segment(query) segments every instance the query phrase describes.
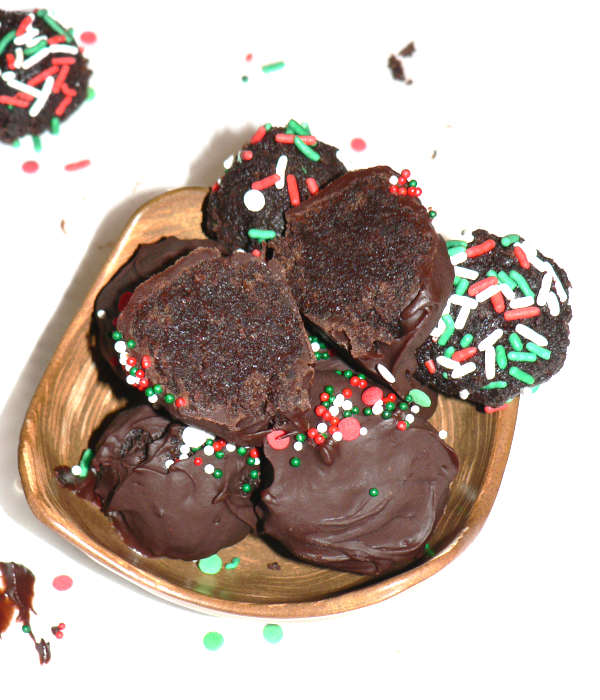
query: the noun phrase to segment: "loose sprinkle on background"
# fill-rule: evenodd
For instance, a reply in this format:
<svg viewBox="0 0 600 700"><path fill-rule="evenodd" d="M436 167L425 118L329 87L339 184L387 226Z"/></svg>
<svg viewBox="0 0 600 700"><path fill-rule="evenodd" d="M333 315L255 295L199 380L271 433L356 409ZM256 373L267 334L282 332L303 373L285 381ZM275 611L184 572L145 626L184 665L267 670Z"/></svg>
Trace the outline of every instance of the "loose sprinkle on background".
<svg viewBox="0 0 600 700"><path fill-rule="evenodd" d="M277 643L281 640L283 636L283 632L280 625L271 623L265 625L263 629L263 636L266 641L273 644Z"/></svg>
<svg viewBox="0 0 600 700"><path fill-rule="evenodd" d="M71 171L75 171L87 167L91 164L91 161L87 159L76 162L70 163L65 165L65 170L70 172Z"/></svg>
<svg viewBox="0 0 600 700"><path fill-rule="evenodd" d="M351 142L351 148L355 151L362 151L366 149L366 142L361 138L354 138Z"/></svg>
<svg viewBox="0 0 600 700"><path fill-rule="evenodd" d="M96 42L97 38L96 34L94 32L90 31L86 31L81 34L80 39L83 43L88 44L92 44Z"/></svg>
<svg viewBox="0 0 600 700"><path fill-rule="evenodd" d="M198 560L198 567L203 573L213 575L218 573L221 569L223 564L222 560L218 554L215 554L211 556L203 559Z"/></svg>
<svg viewBox="0 0 600 700"><path fill-rule="evenodd" d="M208 632L203 639L203 643L206 649L212 651L216 651L223 645L224 641L224 636L217 632Z"/></svg>
<svg viewBox="0 0 600 700"><path fill-rule="evenodd" d="M60 575L55 577L52 583L53 587L57 590L62 591L68 590L73 584L72 578L67 575Z"/></svg>
<svg viewBox="0 0 600 700"><path fill-rule="evenodd" d="M27 161L23 163L22 168L24 172L29 174L37 172L39 168L39 164L35 161Z"/></svg>

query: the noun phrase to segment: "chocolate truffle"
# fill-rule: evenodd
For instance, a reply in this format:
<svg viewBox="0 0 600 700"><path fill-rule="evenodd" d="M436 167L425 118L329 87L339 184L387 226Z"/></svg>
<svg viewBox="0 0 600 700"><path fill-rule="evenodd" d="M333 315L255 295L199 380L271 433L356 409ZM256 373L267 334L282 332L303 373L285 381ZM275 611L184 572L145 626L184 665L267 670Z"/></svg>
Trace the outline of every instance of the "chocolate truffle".
<svg viewBox="0 0 600 700"><path fill-rule="evenodd" d="M421 417L418 403L395 400L380 385L368 381L338 361L326 360L318 363L312 395L319 394L310 427L305 434L283 429L271 432L265 440L264 457L272 469L272 483L261 492L262 531L282 544L296 557L314 564L356 573L377 575L404 568L423 556L425 546L447 503L450 483L457 474L457 456Z"/></svg>
<svg viewBox="0 0 600 700"><path fill-rule="evenodd" d="M378 376L400 395L404 395L415 383L411 375L416 366L414 354L437 322L452 288L452 270L443 240L433 229L428 213L416 196L420 190L399 187L398 183L406 179L406 170L401 175L384 166L348 173L337 179L318 194L286 213L287 224L286 237L270 242L276 260L281 264L293 294L305 319L323 336L348 355L366 371Z"/></svg>
<svg viewBox="0 0 600 700"><path fill-rule="evenodd" d="M164 269L182 256L199 246L214 247L216 243L200 239L184 240L173 237L165 237L154 243L140 245L132 256L102 289L96 298L94 309L94 317L97 347L105 361L122 377L122 373L114 348L115 342L112 337L118 314L124 309L136 286L154 274Z"/></svg>
<svg viewBox="0 0 600 700"><path fill-rule="evenodd" d="M262 241L284 234L285 225L284 212L309 197L333 179L347 171L336 155L337 149L316 140L308 128L290 119L287 128L261 126L249 142L235 155L231 155L224 163L226 172L209 194L205 202L203 224L205 234L222 242L230 252L239 248L250 250L258 247Z"/></svg>
<svg viewBox="0 0 600 700"><path fill-rule="evenodd" d="M218 250L202 248L194 251L137 287L117 322L115 349L126 372L127 381L145 392L150 402L162 404L181 422L198 426L238 444L260 444L263 434L274 423L308 409L308 386L313 374L313 356L301 318L278 266L245 253L235 253L230 257L222 257Z"/></svg>
<svg viewBox="0 0 600 700"><path fill-rule="evenodd" d="M91 466L92 478L96 478L95 492L105 512L112 516L127 543L145 554L192 560L206 557L241 540L254 527L255 519L251 497L260 477L260 458L249 460L249 448L239 448L202 430L173 422L148 406L141 406L119 412L99 439Z"/></svg>
<svg viewBox="0 0 600 700"><path fill-rule="evenodd" d="M565 272L551 259L538 252L535 247L514 234L499 238L483 230L476 230L469 239L452 240L447 243L451 261L454 266L454 293L449 298L440 320L430 337L417 351L418 368L415 377L445 395L459 397L490 408L501 406L528 387L534 387L547 380L563 366L569 341L569 322L571 318L571 308L568 301L569 280Z"/></svg>
<svg viewBox="0 0 600 700"><path fill-rule="evenodd" d="M73 113L87 97L88 83L91 72L73 37L72 30L64 28L43 9L29 12L16 12L0 11L0 141L10 143L27 134L37 135L49 129L54 133L58 131L61 123Z"/></svg>

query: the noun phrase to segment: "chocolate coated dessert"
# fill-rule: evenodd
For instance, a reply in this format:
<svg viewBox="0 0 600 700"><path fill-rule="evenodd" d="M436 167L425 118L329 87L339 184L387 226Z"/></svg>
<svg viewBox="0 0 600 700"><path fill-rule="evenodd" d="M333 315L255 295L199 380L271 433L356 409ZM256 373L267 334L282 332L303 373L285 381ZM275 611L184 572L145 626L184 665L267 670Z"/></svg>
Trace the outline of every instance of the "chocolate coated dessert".
<svg viewBox="0 0 600 700"><path fill-rule="evenodd" d="M88 477L95 481L94 490L105 512L112 516L127 543L146 554L191 560L210 556L222 548L238 542L254 528L255 518L251 497L260 476L260 461L250 457L250 448L239 448L199 429L172 422L148 405L120 411L99 439Z"/></svg>
<svg viewBox="0 0 600 700"><path fill-rule="evenodd" d="M140 245L134 254L102 289L95 300L94 315L97 345L103 358L112 366L120 377L122 373L114 349L113 333L117 316L124 309L136 286L154 274L164 269L182 256L199 246L214 247L216 243L200 239L184 240L173 237L166 237L154 243Z"/></svg>
<svg viewBox="0 0 600 700"><path fill-rule="evenodd" d="M265 262L245 253L235 253L230 257L222 257L218 250L201 248L194 251L137 287L117 322L115 349L127 374L127 381L145 392L151 402L163 404L180 422L196 425L238 444L260 444L263 434L273 425L308 409L308 385L312 377L314 359L299 313L277 265Z"/></svg>
<svg viewBox="0 0 600 700"><path fill-rule="evenodd" d="M261 242L283 234L285 227L284 212L309 197L346 170L336 155L337 149L317 141L307 128L291 119L286 128L263 126L259 128L248 144L225 161L226 172L209 194L205 202L203 224L205 234L222 242L230 252L239 248L250 250L258 247Z"/></svg>
<svg viewBox="0 0 600 700"><path fill-rule="evenodd" d="M369 372L379 377L398 393L404 396L415 381L410 376L416 367L414 351L422 344L437 321L452 288L452 270L443 241L433 228L428 213L416 196L399 194L398 181L403 176L384 166L347 173L312 198L286 213L287 225L286 236L271 243L275 260L281 263L293 294L305 319L321 334Z"/></svg>
<svg viewBox="0 0 600 700"><path fill-rule="evenodd" d="M44 10L37 10L29 12L12 12L0 10L0 141L11 143L22 136L29 134L37 135L49 129L54 133L58 132L61 123L73 113L87 97L88 80L91 74L70 29L65 29Z"/></svg>
<svg viewBox="0 0 600 700"><path fill-rule="evenodd" d="M522 389L535 386L553 376L564 364L569 338L570 306L568 300L569 281L565 272L551 259L544 256L515 234L499 238L483 230L476 230L469 242L463 239L448 242L448 251L454 267L454 294L450 297L439 322L429 338L417 351L418 367L415 377L441 393L462 398L490 408L500 406L519 394Z"/></svg>
<svg viewBox="0 0 600 700"><path fill-rule="evenodd" d="M274 431L267 436L263 452L273 471L272 482L261 494L263 532L284 545L294 556L317 565L363 574L381 574L406 567L423 555L425 546L447 503L450 484L457 472L457 457L420 415L420 402L427 404L427 399L419 391L406 402L389 394L379 385L354 372L338 360L318 362L312 394L316 401L311 427L304 433Z"/></svg>

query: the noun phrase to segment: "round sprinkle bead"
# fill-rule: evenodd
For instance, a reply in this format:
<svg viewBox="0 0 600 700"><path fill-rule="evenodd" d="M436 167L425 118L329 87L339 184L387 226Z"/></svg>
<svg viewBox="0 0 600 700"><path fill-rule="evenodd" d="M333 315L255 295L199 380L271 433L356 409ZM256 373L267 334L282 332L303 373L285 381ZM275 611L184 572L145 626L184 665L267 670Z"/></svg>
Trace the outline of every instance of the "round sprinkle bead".
<svg viewBox="0 0 600 700"><path fill-rule="evenodd" d="M377 488L370 488L369 490L369 494L371 497L375 497L379 495L379 492Z"/></svg>
<svg viewBox="0 0 600 700"><path fill-rule="evenodd" d="M289 462L292 467L299 467L301 462L300 463L300 459L298 457L294 457L290 459Z"/></svg>

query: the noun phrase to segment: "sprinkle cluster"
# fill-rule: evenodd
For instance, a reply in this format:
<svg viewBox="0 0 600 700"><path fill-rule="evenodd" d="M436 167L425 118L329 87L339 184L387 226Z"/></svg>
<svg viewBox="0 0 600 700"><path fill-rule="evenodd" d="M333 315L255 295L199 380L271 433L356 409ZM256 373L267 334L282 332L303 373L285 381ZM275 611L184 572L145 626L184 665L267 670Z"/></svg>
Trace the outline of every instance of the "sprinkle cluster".
<svg viewBox="0 0 600 700"><path fill-rule="evenodd" d="M407 169L402 169L400 176L392 175L389 179L389 192L395 196L399 196L420 197L422 193L422 189L417 186L418 182L414 179L410 179L412 173ZM428 212L429 218L435 218L436 212L429 208Z"/></svg>

